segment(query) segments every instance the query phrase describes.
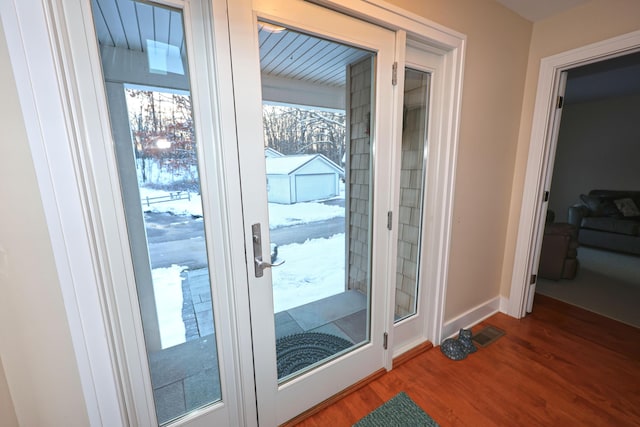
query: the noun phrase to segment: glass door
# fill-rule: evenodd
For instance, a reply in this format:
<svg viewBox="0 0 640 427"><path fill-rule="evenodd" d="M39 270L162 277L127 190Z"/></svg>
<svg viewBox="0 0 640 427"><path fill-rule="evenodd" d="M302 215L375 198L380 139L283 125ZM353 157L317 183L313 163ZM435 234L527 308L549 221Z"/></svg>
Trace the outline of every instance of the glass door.
<svg viewBox="0 0 640 427"><path fill-rule="evenodd" d="M253 26L254 34L231 33L232 52L243 52L233 59L236 87L239 147L256 380L260 424L277 426L383 367L385 362L384 337L388 322L385 295L388 193L391 128L392 72L394 33L305 2L254 1L252 14L238 8L230 12L233 20L235 12Z"/></svg>
<svg viewBox="0 0 640 427"><path fill-rule="evenodd" d="M442 57L431 52L418 42L408 39L404 56L404 70L399 73L399 85L402 89L401 132L395 148L397 162L395 168L396 185L397 221L395 236L396 251L395 258L394 315L393 340L394 355L399 355L433 338L430 326L432 319L433 301L436 297L434 284L425 279L435 266L428 263L436 249L434 237L437 233L433 219L437 214L440 205L435 200L437 184L433 172L438 170L436 155L432 143L437 137L437 130L430 124L438 121L438 110L433 108L442 75Z"/></svg>
<svg viewBox="0 0 640 427"><path fill-rule="evenodd" d="M406 68L404 72L403 119L400 164L397 257L394 315L395 324L407 319L418 313L419 269L422 247L421 243L423 216L423 199L427 150L428 102L430 94L429 81L431 76L427 72Z"/></svg>
<svg viewBox="0 0 640 427"><path fill-rule="evenodd" d="M372 110L372 94L374 53L262 21L258 21L261 58L266 177L270 244L269 263L273 263L272 280L278 374L278 381L282 383L369 341L372 182L371 140L368 121ZM311 95L313 88L308 88L307 99L288 100L285 94L272 93L270 85L272 77L281 70L280 74L300 73L299 81L315 80L313 87L327 85L334 94L323 100ZM298 46L291 55L308 57L285 65L277 63L283 46L290 47L292 39ZM317 58L323 52L329 52L324 59ZM263 274L263 267L257 267L256 273Z"/></svg>
<svg viewBox="0 0 640 427"><path fill-rule="evenodd" d="M173 2L171 7L158 2L131 0L91 0L91 12L108 106L112 140L118 175L114 180L122 197L131 265L135 281L131 299L137 310L124 335L142 332L134 338L141 355L134 355L135 348L127 347L126 358L140 358L141 372L129 372L137 422L141 425L228 425L242 422L235 386L234 355L224 257L221 201L215 194L221 178L215 167L221 144L216 88L206 92L207 69L192 60L194 53L213 56L205 47L218 14L210 12L208 2ZM115 283L119 296L127 293L126 284ZM120 298L118 310L124 312L127 300ZM191 90L197 80L200 91Z"/></svg>

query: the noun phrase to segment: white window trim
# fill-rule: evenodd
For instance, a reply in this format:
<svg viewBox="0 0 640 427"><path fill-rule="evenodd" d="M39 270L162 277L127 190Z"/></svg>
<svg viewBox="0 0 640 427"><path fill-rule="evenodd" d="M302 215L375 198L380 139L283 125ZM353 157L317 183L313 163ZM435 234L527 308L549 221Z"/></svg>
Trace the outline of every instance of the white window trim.
<svg viewBox="0 0 640 427"><path fill-rule="evenodd" d="M99 292L99 271L95 262L97 249L92 241L86 202L79 187L83 181L79 168L75 161L73 126L70 122L69 107L63 84L62 64L52 47L57 45L51 9L38 0L10 0L1 2L0 8L29 144L51 242L60 285L74 349L87 412L91 425L124 425L124 404L114 362L111 357L109 333L103 314L103 296ZM74 187L79 191L67 191ZM66 145L60 141L70 141Z"/></svg>

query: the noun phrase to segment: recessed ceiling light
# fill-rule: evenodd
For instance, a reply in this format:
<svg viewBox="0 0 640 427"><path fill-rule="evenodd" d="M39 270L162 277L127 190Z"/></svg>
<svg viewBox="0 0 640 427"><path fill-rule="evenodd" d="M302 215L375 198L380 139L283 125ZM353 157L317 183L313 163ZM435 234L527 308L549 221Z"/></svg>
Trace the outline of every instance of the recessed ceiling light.
<svg viewBox="0 0 640 427"><path fill-rule="evenodd" d="M277 25L266 22L259 22L259 24L260 28L268 32L273 33L279 33L287 29L286 28L278 25Z"/></svg>

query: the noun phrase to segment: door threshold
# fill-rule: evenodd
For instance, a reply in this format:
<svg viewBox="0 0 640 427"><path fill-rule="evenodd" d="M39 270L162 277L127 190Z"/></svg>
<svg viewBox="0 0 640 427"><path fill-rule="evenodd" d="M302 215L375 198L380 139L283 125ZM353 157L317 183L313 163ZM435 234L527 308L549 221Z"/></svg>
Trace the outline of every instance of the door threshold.
<svg viewBox="0 0 640 427"><path fill-rule="evenodd" d="M288 421L280 425L280 427L292 427L313 415L334 404L346 396L383 376L387 371L383 367L368 376L316 405Z"/></svg>
<svg viewBox="0 0 640 427"><path fill-rule="evenodd" d="M392 366L395 368L412 359L424 352L433 348L433 344L429 341L426 341L393 358Z"/></svg>

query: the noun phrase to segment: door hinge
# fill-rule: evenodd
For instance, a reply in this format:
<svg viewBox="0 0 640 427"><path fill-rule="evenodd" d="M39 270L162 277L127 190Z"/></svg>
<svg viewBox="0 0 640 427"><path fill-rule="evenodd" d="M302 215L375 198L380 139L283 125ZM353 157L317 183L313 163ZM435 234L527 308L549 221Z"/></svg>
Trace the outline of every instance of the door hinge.
<svg viewBox="0 0 640 427"><path fill-rule="evenodd" d="M392 85L395 86L397 85L397 81L398 63L396 62L394 62L392 66Z"/></svg>
<svg viewBox="0 0 640 427"><path fill-rule="evenodd" d="M547 202L549 199L549 195L550 195L549 191L545 191L544 194L544 202Z"/></svg>
<svg viewBox="0 0 640 427"><path fill-rule="evenodd" d="M388 230L392 230L392 211L388 211L387 220L387 228Z"/></svg>
<svg viewBox="0 0 640 427"><path fill-rule="evenodd" d="M560 109L563 107L564 97L562 96L558 96L557 98L557 102L556 106L559 110Z"/></svg>
<svg viewBox="0 0 640 427"><path fill-rule="evenodd" d="M383 347L386 351L388 347L388 333L385 332L383 335Z"/></svg>
<svg viewBox="0 0 640 427"><path fill-rule="evenodd" d="M532 274L534 275L531 275L530 282L531 285L536 283L537 279L537 275L536 274Z"/></svg>

